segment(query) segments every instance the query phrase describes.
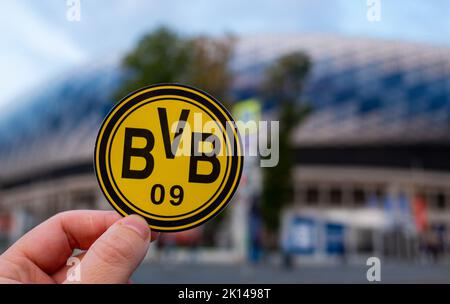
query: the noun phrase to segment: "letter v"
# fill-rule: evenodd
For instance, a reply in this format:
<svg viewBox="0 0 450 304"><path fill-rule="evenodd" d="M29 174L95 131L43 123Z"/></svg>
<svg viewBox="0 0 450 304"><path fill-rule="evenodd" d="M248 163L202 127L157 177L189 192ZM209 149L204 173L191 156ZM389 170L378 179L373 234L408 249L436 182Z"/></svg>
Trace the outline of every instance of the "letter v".
<svg viewBox="0 0 450 304"><path fill-rule="evenodd" d="M172 143L170 137L170 133L167 115L167 112L165 108L158 108L158 112L160 123L163 140L166 156L167 159L174 159L175 157L174 151L177 151L183 130L189 115L190 110L184 108L181 112L177 127L177 131L174 136Z"/></svg>

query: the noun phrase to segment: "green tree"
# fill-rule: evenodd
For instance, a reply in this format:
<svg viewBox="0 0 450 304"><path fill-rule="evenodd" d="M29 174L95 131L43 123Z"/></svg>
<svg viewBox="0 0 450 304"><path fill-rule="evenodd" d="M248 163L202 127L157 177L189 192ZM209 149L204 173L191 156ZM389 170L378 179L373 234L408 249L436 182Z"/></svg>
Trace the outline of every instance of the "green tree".
<svg viewBox="0 0 450 304"><path fill-rule="evenodd" d="M180 75L184 74L187 70L189 59L189 52L184 41L175 33L164 27L158 29L151 33L144 36L139 42L136 47L129 52L122 60L122 65L132 76L122 84L116 95L116 101L129 93L147 85L166 82L175 82L179 80Z"/></svg>
<svg viewBox="0 0 450 304"><path fill-rule="evenodd" d="M230 36L219 39L204 36L187 38L179 35L170 29L162 27L144 36L135 47L123 58L122 65L132 76L122 84L114 98L118 100L129 93L147 85L161 83L180 83L194 86L211 94L223 102L227 104L229 88L232 78L232 74L229 68L229 62L232 55L235 40Z"/></svg>
<svg viewBox="0 0 450 304"><path fill-rule="evenodd" d="M218 39L213 39L204 36L193 38L188 42L191 50L188 70L184 80L193 86L200 88L209 93L228 106L230 102L230 92L233 75L229 67L231 58L233 54L235 40L231 35Z"/></svg>
<svg viewBox="0 0 450 304"><path fill-rule="evenodd" d="M293 198L293 181L292 172L295 165L295 150L292 141L293 131L309 112L309 107L302 103L300 99L306 77L310 68L310 60L306 55L300 52L296 52L282 56L272 65L268 67L265 73L265 79L262 88L263 95L265 100L277 101L278 118L280 122L279 143L279 162L277 166L264 169L262 204L262 214L266 228L271 232L275 232L279 229L280 212Z"/></svg>

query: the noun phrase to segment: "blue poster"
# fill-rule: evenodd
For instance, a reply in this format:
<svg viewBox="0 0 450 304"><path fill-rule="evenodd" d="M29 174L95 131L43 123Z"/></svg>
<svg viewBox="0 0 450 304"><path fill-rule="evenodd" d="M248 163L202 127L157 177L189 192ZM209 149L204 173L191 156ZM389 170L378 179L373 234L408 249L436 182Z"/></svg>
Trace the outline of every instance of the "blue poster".
<svg viewBox="0 0 450 304"><path fill-rule="evenodd" d="M312 254L316 251L317 245L317 229L315 221L313 219L301 217L294 217L289 226L287 240L287 248L288 252L300 254Z"/></svg>
<svg viewBox="0 0 450 304"><path fill-rule="evenodd" d="M325 225L326 235L326 250L327 254L332 255L345 255L345 228L343 224L335 223L328 223Z"/></svg>

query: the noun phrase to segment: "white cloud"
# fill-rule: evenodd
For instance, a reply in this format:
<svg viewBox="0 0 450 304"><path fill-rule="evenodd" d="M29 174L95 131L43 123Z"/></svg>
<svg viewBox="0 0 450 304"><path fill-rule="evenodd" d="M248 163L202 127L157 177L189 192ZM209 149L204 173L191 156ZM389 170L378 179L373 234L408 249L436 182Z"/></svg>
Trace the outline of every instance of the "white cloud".
<svg viewBox="0 0 450 304"><path fill-rule="evenodd" d="M0 108L4 105L22 90L31 87L44 79L52 76L68 66L82 62L86 57L82 49L65 35L62 29L52 26L41 17L28 8L24 2L20 1L3 1L0 11L0 31L2 34L0 53L0 86L3 88L0 91Z"/></svg>

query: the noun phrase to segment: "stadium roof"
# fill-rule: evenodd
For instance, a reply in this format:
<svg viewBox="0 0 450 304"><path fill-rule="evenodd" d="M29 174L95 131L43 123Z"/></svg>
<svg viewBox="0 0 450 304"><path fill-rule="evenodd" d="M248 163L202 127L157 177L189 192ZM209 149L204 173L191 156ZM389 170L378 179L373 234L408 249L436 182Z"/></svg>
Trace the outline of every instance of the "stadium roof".
<svg viewBox="0 0 450 304"><path fill-rule="evenodd" d="M312 57L313 67L304 92L304 99L312 104L314 111L295 133L295 142L300 146L337 145L375 145L388 143L441 142L450 142L450 52L448 48L400 42L306 34L299 35L257 36L241 39L237 46L233 67L237 74L234 91L254 91L260 82L265 68L276 57L292 51L303 50ZM95 139L101 122L113 104L111 94L122 80L124 76L117 62L82 67L50 83L41 89L24 93L18 100L26 100L0 120L0 180L9 180L15 177L53 168L62 168L76 164L91 164Z"/></svg>
<svg viewBox="0 0 450 304"><path fill-rule="evenodd" d="M301 146L406 143L416 143L450 141L450 48L394 41L315 35L257 37L245 40L240 44L241 52L236 65L240 67L238 86L255 86L263 73L264 67L280 54L302 49L312 57L313 68L304 92L304 99L313 105L314 113L298 129L295 134L295 142Z"/></svg>

